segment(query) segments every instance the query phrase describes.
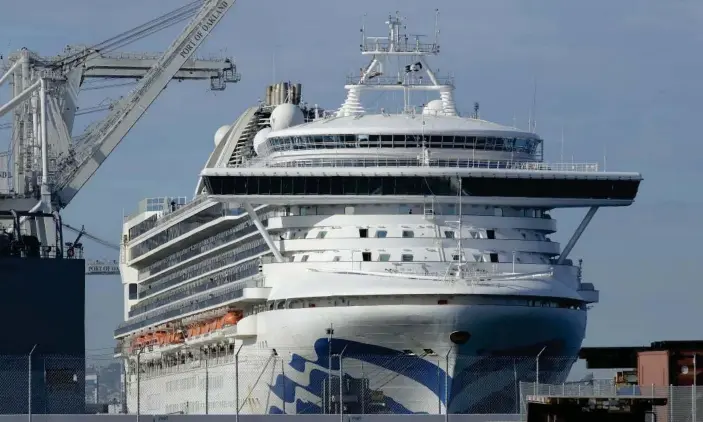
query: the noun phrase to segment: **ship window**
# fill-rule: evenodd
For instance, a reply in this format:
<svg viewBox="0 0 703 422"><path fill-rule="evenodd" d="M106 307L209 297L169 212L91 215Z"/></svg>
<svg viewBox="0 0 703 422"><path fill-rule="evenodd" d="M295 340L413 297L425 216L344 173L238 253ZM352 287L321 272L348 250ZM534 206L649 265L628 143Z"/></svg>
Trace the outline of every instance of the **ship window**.
<svg viewBox="0 0 703 422"><path fill-rule="evenodd" d="M452 256L453 261L459 261L459 255L457 254L453 255Z"/></svg>
<svg viewBox="0 0 703 422"><path fill-rule="evenodd" d="M339 262L341 258L340 256L334 256L333 261L334 262Z"/></svg>
<svg viewBox="0 0 703 422"><path fill-rule="evenodd" d="M362 252L362 260L366 262L367 262L371 261L371 252Z"/></svg>
<svg viewBox="0 0 703 422"><path fill-rule="evenodd" d="M387 231L385 230L377 230L376 233L376 238L386 238L387 234Z"/></svg>
<svg viewBox="0 0 703 422"><path fill-rule="evenodd" d="M129 285L129 289L128 294L129 300L134 300L138 299L137 295L138 289L138 287L136 283L132 283L130 284Z"/></svg>
<svg viewBox="0 0 703 422"><path fill-rule="evenodd" d="M494 263L498 263L499 262L498 258L498 254L496 253L490 253L490 262Z"/></svg>
<svg viewBox="0 0 703 422"><path fill-rule="evenodd" d="M470 232L469 231L471 238L476 239L479 237L479 233L475 231L471 231Z"/></svg>
<svg viewBox="0 0 703 422"><path fill-rule="evenodd" d="M449 239L453 239L455 238L455 234L454 231L445 231L445 237Z"/></svg>
<svg viewBox="0 0 703 422"><path fill-rule="evenodd" d="M388 262L390 259L390 254L384 253L380 254L379 255L379 259L377 260L384 262Z"/></svg>
<svg viewBox="0 0 703 422"><path fill-rule="evenodd" d="M316 238L321 239L325 238L325 237L327 233L327 231L321 231L317 234Z"/></svg>
<svg viewBox="0 0 703 422"><path fill-rule="evenodd" d="M360 238L367 238L368 236L368 229L364 228L365 229L359 229L359 232Z"/></svg>
<svg viewBox="0 0 703 422"><path fill-rule="evenodd" d="M495 239L495 231L493 230L487 230L486 232L488 240L489 239Z"/></svg>
<svg viewBox="0 0 703 422"><path fill-rule="evenodd" d="M413 238L414 236L414 232L409 230L406 230L402 231L402 237L405 238Z"/></svg>
<svg viewBox="0 0 703 422"><path fill-rule="evenodd" d="M411 254L402 254L401 256L401 260L404 262L412 262L413 260L413 255Z"/></svg>
<svg viewBox="0 0 703 422"><path fill-rule="evenodd" d="M309 255L303 255L301 259L301 262L307 262L309 257Z"/></svg>

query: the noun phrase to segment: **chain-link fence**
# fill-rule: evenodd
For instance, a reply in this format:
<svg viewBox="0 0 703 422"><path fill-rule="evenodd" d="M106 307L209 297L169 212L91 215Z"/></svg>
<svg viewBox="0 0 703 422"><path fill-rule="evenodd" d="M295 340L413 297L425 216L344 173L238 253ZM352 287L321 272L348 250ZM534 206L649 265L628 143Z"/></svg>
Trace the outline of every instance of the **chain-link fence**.
<svg viewBox="0 0 703 422"><path fill-rule="evenodd" d="M609 398L613 397L630 398L667 398L667 404L654 409L656 416L656 422L698 422L703 421L703 388L697 388L693 386L670 386L636 385L618 386L609 380L595 380L588 383L575 383L555 385L550 385L521 382L520 387L521 396L520 405L520 413L526 413L527 396L589 397L598 397Z"/></svg>
<svg viewBox="0 0 703 422"><path fill-rule="evenodd" d="M565 382L575 358L535 357L486 357L428 354L322 355L306 352L262 350L260 355L230 353L227 349L207 357L184 354L175 359L155 359L142 355L137 369L136 361L120 369L122 381L111 408L113 412L152 414L340 414L492 414L515 415L524 413L526 395L536 395L598 397L627 396L663 397L668 399L667 405L657 409L657 422L703 422L703 388L699 393L694 387L614 386L612 379L573 383ZM84 358L35 356L30 360L28 356L0 357L0 414L26 414L30 406L34 414L76 414L85 412L86 401L98 396L89 391Z"/></svg>
<svg viewBox="0 0 703 422"><path fill-rule="evenodd" d="M85 408L85 358L49 356L6 356L0 358L0 414L27 414L31 406L32 413L53 414L70 414L83 413Z"/></svg>
<svg viewBox="0 0 703 422"><path fill-rule="evenodd" d="M128 412L148 414L233 414L238 412L244 414L291 413L304 414L407 414L414 413L437 414L453 413L474 414L482 413L515 414L520 412L520 382L560 382L566 379L575 358L483 357L428 354L324 355L297 353L292 351L274 352L262 350L262 354L257 356L225 353L205 359L183 355L180 361L141 362L139 372L134 364L127 369L126 395Z"/></svg>

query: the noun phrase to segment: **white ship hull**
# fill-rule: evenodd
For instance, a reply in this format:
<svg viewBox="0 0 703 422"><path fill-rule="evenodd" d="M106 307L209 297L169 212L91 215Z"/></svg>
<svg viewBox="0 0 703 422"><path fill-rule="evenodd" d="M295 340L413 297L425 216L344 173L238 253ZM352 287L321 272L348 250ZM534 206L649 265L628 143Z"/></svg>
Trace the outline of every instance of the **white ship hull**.
<svg viewBox="0 0 703 422"><path fill-rule="evenodd" d="M347 413L444 413L447 397L450 413L511 413L516 410L518 381L535 381L537 354L546 346L540 358L540 382L563 383L573 362L581 345L586 327L586 312L579 310L514 306L398 305L292 309L265 312L258 315L258 335L255 341L243 344L238 359L238 369L232 354L205 361L201 361L171 369L171 373L140 379L141 413L192 413L235 414L237 397L243 414L286 413L319 413L336 412L335 398L330 406L327 400L330 384L333 398L339 391L339 354L343 353L344 394ZM455 346L449 339L450 332L468 331L472 336L464 346ZM133 381L129 388L129 411L136 411L136 389ZM334 330L330 349L327 331L331 324ZM332 377L328 371L331 353ZM368 383L357 381L368 378Z"/></svg>

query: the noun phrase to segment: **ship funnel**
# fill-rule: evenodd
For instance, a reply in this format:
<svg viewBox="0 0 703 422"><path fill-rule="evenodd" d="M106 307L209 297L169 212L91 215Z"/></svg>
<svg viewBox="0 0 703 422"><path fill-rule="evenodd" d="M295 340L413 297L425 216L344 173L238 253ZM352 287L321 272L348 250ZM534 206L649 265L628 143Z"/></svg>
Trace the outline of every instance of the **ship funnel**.
<svg viewBox="0 0 703 422"><path fill-rule="evenodd" d="M276 106L285 103L290 103L296 105L300 105L302 97L302 85L299 83L282 82L266 86L265 104L269 106Z"/></svg>

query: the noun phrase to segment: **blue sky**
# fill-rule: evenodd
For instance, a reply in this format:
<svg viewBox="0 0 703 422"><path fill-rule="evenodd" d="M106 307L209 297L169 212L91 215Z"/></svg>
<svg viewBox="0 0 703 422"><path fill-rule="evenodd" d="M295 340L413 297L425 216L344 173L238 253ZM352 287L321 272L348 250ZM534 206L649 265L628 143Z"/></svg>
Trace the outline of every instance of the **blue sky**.
<svg viewBox="0 0 703 422"><path fill-rule="evenodd" d="M367 62L358 53L360 22L366 12L369 31L384 34L383 20L398 9L407 17L410 32L432 34L435 6L440 10L442 56L432 62L436 68L455 74L457 107L468 114L474 101L480 101L482 118L526 127L535 79L537 83L537 131L546 139L546 160L559 161L562 126L565 134L564 158L581 162L602 162L606 155L608 170L640 171L645 179L635 206L600 210L571 256L584 259L584 278L601 290L602 301L591 310L586 345L638 345L657 340L697 338L703 289L696 263L702 256L698 244L703 235L700 217L703 212L702 166L697 165L703 150L697 135L703 95L701 54L703 4L692 0L595 0L590 2L477 0L395 1L239 0L198 53L233 55L242 74L242 81L223 92L211 93L206 83L172 83L66 210L63 218L74 225L84 224L93 234L118 242L123 212L132 213L140 199L147 196L192 195L199 172L212 149L215 129L234 120L240 112L257 101L273 78L272 56L276 56L275 77L302 83L304 100L336 109L344 99L343 78ZM25 46L47 56L60 52L66 44L94 44L182 5L187 1L136 1L36 0L33 4L30 25L22 2L4 2L0 16L0 52L5 53ZM120 277L91 277L87 289L87 346L97 356L113 344L111 332L122 316ZM179 32L181 25L127 47L126 51L161 51ZM556 211L560 230L555 240L565 243L586 210ZM85 108L126 91L88 91L80 97ZM88 253L93 258L117 258L113 252L91 244ZM1 144L9 131L0 132Z"/></svg>

